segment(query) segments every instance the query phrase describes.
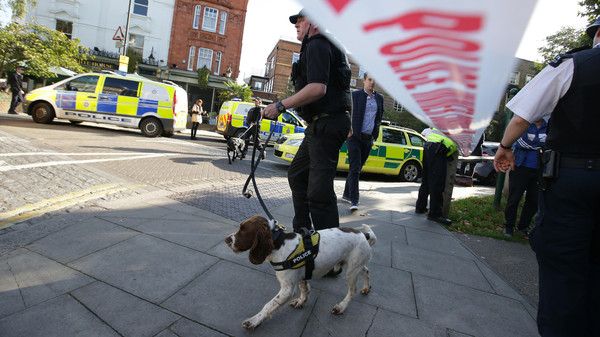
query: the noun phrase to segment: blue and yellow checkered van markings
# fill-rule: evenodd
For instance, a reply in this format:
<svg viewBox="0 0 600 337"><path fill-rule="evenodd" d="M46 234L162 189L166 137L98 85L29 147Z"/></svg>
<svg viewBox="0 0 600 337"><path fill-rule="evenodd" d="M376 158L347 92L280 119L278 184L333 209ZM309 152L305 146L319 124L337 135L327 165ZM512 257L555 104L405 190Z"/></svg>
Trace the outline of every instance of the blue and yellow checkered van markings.
<svg viewBox="0 0 600 337"><path fill-rule="evenodd" d="M99 98L97 106L97 112L116 113L117 111L117 107L118 97L117 95L105 94L99 94Z"/></svg>
<svg viewBox="0 0 600 337"><path fill-rule="evenodd" d="M136 115L140 116L145 114L148 113L157 113L158 107L158 101L154 100L144 99L140 98L139 101L137 108Z"/></svg>
<svg viewBox="0 0 600 337"><path fill-rule="evenodd" d="M66 93L58 92L57 91L55 100L57 105L61 108L66 109L75 109L77 93Z"/></svg>

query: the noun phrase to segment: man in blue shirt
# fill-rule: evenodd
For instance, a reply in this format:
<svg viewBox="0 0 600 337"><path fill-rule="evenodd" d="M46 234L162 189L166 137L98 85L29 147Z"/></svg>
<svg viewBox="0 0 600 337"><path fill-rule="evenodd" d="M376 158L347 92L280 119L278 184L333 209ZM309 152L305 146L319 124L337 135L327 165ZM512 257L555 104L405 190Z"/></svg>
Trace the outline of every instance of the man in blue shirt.
<svg viewBox="0 0 600 337"><path fill-rule="evenodd" d="M509 193L505 209L505 226L503 234L508 237L513 236L515 222L517 217L517 210L522 196L526 191L526 195L517 229L526 239L528 236L528 229L532 219L538 209L538 189L537 182L538 174L537 153L539 149L545 147L547 124L543 119L540 119L530 125L528 129L514 144L515 169L509 173Z"/></svg>
<svg viewBox="0 0 600 337"><path fill-rule="evenodd" d="M359 196L359 180L360 172L366 161L371 151L374 140L378 138L380 126L383 114L383 95L374 91L375 82L371 75L365 72L363 79L363 90L357 90L352 93L353 108L352 119L352 128L353 132L351 136L347 138L346 143L348 152L349 170L342 199L352 204L349 210L353 211L358 210Z"/></svg>

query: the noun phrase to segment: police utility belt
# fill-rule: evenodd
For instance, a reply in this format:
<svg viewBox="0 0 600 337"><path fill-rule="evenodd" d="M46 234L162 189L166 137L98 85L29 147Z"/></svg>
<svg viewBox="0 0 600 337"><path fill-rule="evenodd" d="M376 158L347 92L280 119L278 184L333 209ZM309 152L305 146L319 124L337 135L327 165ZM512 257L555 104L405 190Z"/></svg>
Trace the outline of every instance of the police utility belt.
<svg viewBox="0 0 600 337"><path fill-rule="evenodd" d="M575 157L567 154L562 154L557 151L551 150L540 150L538 154L538 164L540 175L539 184L543 191L547 188L549 183L559 177L560 168L571 168L588 170L593 171L600 170L600 157L596 158Z"/></svg>

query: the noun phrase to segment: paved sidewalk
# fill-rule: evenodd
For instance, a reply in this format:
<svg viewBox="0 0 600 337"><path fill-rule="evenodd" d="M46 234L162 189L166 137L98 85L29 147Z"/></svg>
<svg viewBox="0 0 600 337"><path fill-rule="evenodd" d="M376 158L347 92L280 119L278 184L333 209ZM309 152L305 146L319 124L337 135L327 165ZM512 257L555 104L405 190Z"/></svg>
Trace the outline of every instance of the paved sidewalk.
<svg viewBox="0 0 600 337"><path fill-rule="evenodd" d="M370 267L373 288L369 296L357 295L343 316L330 315L331 307L342 299L347 290L344 277L311 281L312 289L307 306L300 310L285 306L253 333L241 328L242 321L258 312L267 301L277 293L279 285L269 264L253 265L248 260L247 253L236 255L222 242L225 236L237 229L240 211L208 211L218 199L226 205L258 204L257 199L228 198L224 190L199 188L175 195L163 191L151 192L119 200L105 202L37 222L34 226L24 223L13 226L15 230L0 235L0 245L5 253L0 258L0 336L322 336L536 336L535 309L507 283L443 227L413 212L418 184L361 183L361 203L359 212L349 213L347 203L339 202L342 226L357 227L362 223L370 224L378 237ZM271 210L276 218L285 225L291 224L292 205L289 196L283 195ZM343 189L343 181L336 181L336 189ZM463 189L457 186L454 196L459 196ZM275 178L270 184L284 184Z"/></svg>

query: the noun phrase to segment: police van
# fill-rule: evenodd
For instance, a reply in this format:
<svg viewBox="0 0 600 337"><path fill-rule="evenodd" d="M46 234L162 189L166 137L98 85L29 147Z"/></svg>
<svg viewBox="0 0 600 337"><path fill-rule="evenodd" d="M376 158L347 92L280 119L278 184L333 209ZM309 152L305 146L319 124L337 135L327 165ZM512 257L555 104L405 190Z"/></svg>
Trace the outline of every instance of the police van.
<svg viewBox="0 0 600 337"><path fill-rule="evenodd" d="M63 80L52 85L36 89L28 93L23 104L24 111L31 116L34 122L48 124L56 118L66 119L73 123L92 122L115 125L123 127L139 128L144 136L150 137L165 136L172 136L175 131L185 130L186 126L188 105L186 91L172 82L168 83L161 83L130 74L124 76L114 73L89 73L79 75Z"/></svg>
<svg viewBox="0 0 600 337"><path fill-rule="evenodd" d="M217 132L221 134L227 139L230 137L239 137L248 129L248 125L246 118L249 110L254 107L254 103L238 101L233 100L231 101L226 101L220 108L217 124ZM306 123L291 111L286 111L278 116L277 120L273 120L263 117L258 135L265 140L270 133L273 129L273 134L271 139L274 143L281 137L285 135L297 133L304 133L306 127Z"/></svg>

